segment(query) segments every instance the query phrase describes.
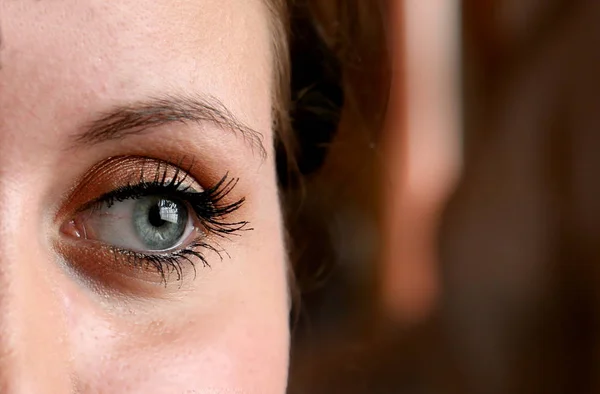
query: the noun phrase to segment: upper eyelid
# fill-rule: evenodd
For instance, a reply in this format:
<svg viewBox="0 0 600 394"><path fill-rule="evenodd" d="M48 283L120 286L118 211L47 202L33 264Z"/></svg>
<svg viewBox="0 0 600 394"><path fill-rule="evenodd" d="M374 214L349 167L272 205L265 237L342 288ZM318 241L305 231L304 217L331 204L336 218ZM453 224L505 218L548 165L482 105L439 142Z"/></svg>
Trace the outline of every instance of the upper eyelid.
<svg viewBox="0 0 600 394"><path fill-rule="evenodd" d="M196 191L188 191L192 186L186 186L182 189L176 189L172 186L172 190L168 190L170 186L162 185L157 185L152 182L143 182L139 183L127 185L127 187L134 188L138 188L147 186L152 188L139 194L141 195L150 195L164 193L165 191L168 193L174 193L176 197L187 197L203 193ZM84 207L80 210L85 210L99 203L104 203L113 198L115 198L115 193L120 194L121 189L108 192L104 194L84 205ZM123 195L129 195L129 192L122 192ZM129 196L128 198L136 198L136 196Z"/></svg>
<svg viewBox="0 0 600 394"><path fill-rule="evenodd" d="M98 204L106 202L111 199L116 197L121 194L128 195L132 192L123 191L126 188L136 189L149 188L142 195L153 194L159 194L166 191L180 195L179 197L187 197L201 193L204 191L195 190L192 185L193 182L186 182L190 177L190 173L181 169L180 167L176 167L173 174L167 175L168 171L168 167L161 171L159 166L152 179L148 180L143 179L143 169L139 181L129 183L115 190L109 191L92 200L79 209L79 211L84 211ZM172 166L170 163L157 163L166 165L164 166Z"/></svg>
<svg viewBox="0 0 600 394"><path fill-rule="evenodd" d="M87 147L108 141L122 139L128 136L143 133L159 126L171 123L202 122L207 122L215 124L221 128L232 131L240 135L246 141L253 151L257 151L263 161L267 158L267 151L263 143L263 134L249 127L237 119L233 113L219 100L215 97L198 95L193 96L179 95L166 95L162 97L155 97L125 105L119 106L103 114L97 119L89 123L84 132L73 136L74 148L83 146Z"/></svg>
<svg viewBox="0 0 600 394"><path fill-rule="evenodd" d="M55 220L60 221L69 213L84 211L100 201L107 195L117 189L129 186L134 186L144 183L148 184L161 181L164 175L166 183L177 180L180 185L185 185L184 189L197 191L206 189L193 173L200 172L194 156L182 156L176 160L168 159L160 159L136 155L111 156L94 165L86 171L84 175L79 178L64 197L55 213ZM204 183L213 181L204 178Z"/></svg>

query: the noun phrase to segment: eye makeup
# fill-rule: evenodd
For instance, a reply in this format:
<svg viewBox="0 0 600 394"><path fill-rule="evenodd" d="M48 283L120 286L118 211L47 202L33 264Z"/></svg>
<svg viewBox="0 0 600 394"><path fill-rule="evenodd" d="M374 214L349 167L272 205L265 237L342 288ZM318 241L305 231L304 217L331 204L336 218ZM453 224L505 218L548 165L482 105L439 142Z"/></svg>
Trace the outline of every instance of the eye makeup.
<svg viewBox="0 0 600 394"><path fill-rule="evenodd" d="M196 277L196 265L210 266L209 253L221 260L228 253L219 245L218 241L251 229L248 222L239 218L238 210L244 205L245 197L234 197L238 179L230 177L228 173L204 187L191 174L194 160L182 159L175 164L159 160L135 156L121 156L108 159L91 168L74 189L56 218L60 225L61 241L58 250L72 266L80 271L93 271L92 276L126 270L127 277L138 275L144 279L153 274L166 286L170 280L181 281L186 272L192 271Z"/></svg>

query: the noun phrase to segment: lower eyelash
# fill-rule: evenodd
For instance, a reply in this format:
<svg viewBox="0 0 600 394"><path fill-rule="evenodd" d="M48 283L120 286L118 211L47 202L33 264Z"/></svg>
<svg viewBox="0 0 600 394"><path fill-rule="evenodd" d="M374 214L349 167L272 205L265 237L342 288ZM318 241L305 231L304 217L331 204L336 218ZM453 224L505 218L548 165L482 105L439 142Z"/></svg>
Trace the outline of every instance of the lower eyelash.
<svg viewBox="0 0 600 394"><path fill-rule="evenodd" d="M222 248L218 248L201 240L198 240L182 249L167 253L147 253L129 250L115 247L111 247L112 250L126 259L125 263L132 266L146 269L151 268L155 270L160 276L166 288L170 274L177 274L176 281L182 281L184 274L183 262L190 264L194 272L194 279L196 278L197 272L196 266L197 260L201 262L204 268L211 267L206 257L200 250L208 250L215 253L222 262L224 254L229 257L231 256Z"/></svg>

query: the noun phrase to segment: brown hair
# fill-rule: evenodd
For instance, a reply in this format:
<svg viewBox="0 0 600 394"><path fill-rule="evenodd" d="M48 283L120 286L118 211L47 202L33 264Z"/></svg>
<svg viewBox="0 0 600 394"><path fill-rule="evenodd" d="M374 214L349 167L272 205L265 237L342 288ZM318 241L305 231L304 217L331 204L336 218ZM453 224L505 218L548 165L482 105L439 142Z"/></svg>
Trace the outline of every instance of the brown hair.
<svg viewBox="0 0 600 394"><path fill-rule="evenodd" d="M282 143L285 151L293 151L289 114L291 96L290 81L289 29L288 0L267 0L267 7L271 15L269 19L272 33L273 67L274 72L273 79L273 127L276 133L276 139Z"/></svg>
<svg viewBox="0 0 600 394"><path fill-rule="evenodd" d="M360 115L362 126L372 130L380 129L388 97L390 72L383 1L379 0L334 0L325 2L312 0L267 0L267 7L271 15L272 44L274 60L273 118L277 142L282 146L277 155L285 156L286 173L280 172L280 177L286 178L299 169L296 159L302 159L297 142L300 132L297 127L298 121L303 120L299 113L311 106L313 111L322 114L320 121L328 123L328 131L331 136L335 133L343 107ZM300 102L309 93L320 98L319 104Z"/></svg>
<svg viewBox="0 0 600 394"><path fill-rule="evenodd" d="M333 321L340 323L349 316L342 317L338 311L347 310L354 317L360 314L365 305L364 289L372 285L378 248L369 242L368 238L377 239L377 234L370 234L358 243L347 239L348 232L356 234L378 229L380 177L377 146L387 104L390 75L389 55L386 30L386 2L378 0L269 0L273 18L274 44L277 68L275 79L281 86L275 86L274 107L278 173L287 233L291 291L295 295L292 313L294 329L290 378L290 394L314 379L314 375L306 379L304 371L315 371L316 359L302 357L319 343L319 331ZM358 292L347 279L354 272L337 268L347 266L358 262L362 274ZM337 293L334 313L324 312L326 304L331 306L331 289ZM354 247L366 245L367 254L356 253ZM302 292L302 306L298 301ZM326 280L329 286L321 286Z"/></svg>
<svg viewBox="0 0 600 394"><path fill-rule="evenodd" d="M268 7L272 15L273 45L275 61L275 78L273 115L276 139L278 173L285 216L290 260L297 281L289 280L303 291L321 283L335 265L337 258L328 232L334 215L340 207L336 199L348 192L347 203L354 203L372 217L377 215L376 203L379 187L374 163L377 155L373 154L383 122L388 97L390 73L384 2L380 0L267 0ZM327 184L329 191L323 189L322 184ZM365 194L369 196L366 201L361 201ZM361 190L351 190L358 186Z"/></svg>

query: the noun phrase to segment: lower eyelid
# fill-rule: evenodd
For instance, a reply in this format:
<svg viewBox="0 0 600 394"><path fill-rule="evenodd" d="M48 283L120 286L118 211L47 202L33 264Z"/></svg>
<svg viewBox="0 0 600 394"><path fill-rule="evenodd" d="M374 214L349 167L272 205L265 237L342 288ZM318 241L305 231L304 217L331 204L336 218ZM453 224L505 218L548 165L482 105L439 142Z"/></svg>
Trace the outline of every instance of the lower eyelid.
<svg viewBox="0 0 600 394"><path fill-rule="evenodd" d="M196 276L197 269L187 262L180 262L178 267L180 274L179 276L171 263L161 262L158 270L156 266L156 258L154 265L141 256L126 255L121 253L115 248L90 244L86 247L59 251L61 257L72 271L74 276L81 286L87 288L95 294L101 295L103 303L107 301L118 300L112 296L145 297L163 297L166 291L178 291L184 284L188 285Z"/></svg>
<svg viewBox="0 0 600 394"><path fill-rule="evenodd" d="M87 240L81 241L67 240L56 245L56 252L64 258L70 267L82 277L82 283L88 283L91 278L94 288L98 287L113 291L116 286L120 292L130 292L137 293L138 286L145 283L146 290L157 291L155 286L166 287L169 283L182 281L187 278L192 280L196 278L198 268L209 266L207 252L211 253L216 252L219 259L223 258L218 249L203 243L202 238L190 236L178 249L153 253L141 252L125 249L95 241Z"/></svg>

